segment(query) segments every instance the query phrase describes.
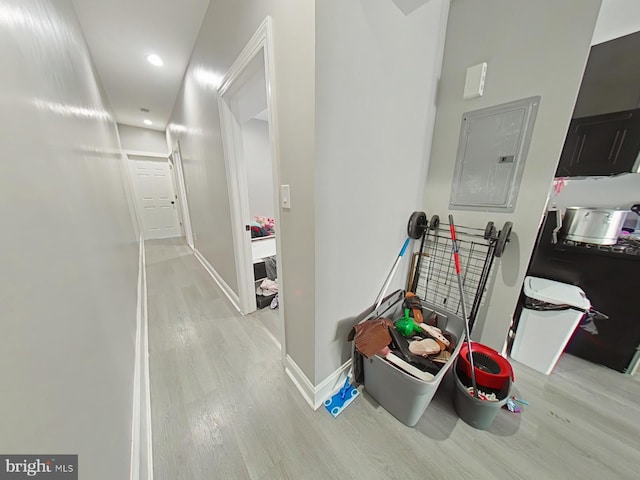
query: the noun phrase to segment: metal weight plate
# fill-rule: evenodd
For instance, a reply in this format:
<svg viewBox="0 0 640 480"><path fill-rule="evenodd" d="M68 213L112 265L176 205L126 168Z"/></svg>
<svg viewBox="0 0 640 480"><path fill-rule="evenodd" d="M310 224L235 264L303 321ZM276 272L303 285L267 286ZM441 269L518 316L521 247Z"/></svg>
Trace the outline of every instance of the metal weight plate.
<svg viewBox="0 0 640 480"><path fill-rule="evenodd" d="M495 227L493 222L489 221L486 226L483 237L485 240L489 240L492 238L495 233Z"/></svg>
<svg viewBox="0 0 640 480"><path fill-rule="evenodd" d="M512 228L512 222L507 221L504 225L498 236L498 239L496 243L495 250L495 257L501 257L503 253L507 243L509 240Z"/></svg>
<svg viewBox="0 0 640 480"><path fill-rule="evenodd" d="M432 230L436 230L439 226L440 222L439 217L438 215L433 215L435 216L432 216L429 224L429 228Z"/></svg>
<svg viewBox="0 0 640 480"><path fill-rule="evenodd" d="M410 217L407 228L407 233L410 238L415 239L419 239L422 235L424 231L427 226L427 216L425 212L419 211L414 211Z"/></svg>

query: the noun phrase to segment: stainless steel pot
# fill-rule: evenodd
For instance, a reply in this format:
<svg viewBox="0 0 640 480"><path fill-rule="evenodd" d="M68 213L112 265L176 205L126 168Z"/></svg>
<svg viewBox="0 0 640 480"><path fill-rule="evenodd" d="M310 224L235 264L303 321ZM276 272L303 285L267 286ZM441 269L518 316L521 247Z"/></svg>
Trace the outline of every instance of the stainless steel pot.
<svg viewBox="0 0 640 480"><path fill-rule="evenodd" d="M573 241L601 245L614 245L617 241L621 230L629 210L615 209L607 209L576 207L567 207L560 232L562 238Z"/></svg>

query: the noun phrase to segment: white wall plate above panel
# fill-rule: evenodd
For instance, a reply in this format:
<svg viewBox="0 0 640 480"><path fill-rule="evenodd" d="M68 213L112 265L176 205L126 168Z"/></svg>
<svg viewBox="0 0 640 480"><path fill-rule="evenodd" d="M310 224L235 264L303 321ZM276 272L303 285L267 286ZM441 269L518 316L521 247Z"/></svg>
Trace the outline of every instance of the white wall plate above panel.
<svg viewBox="0 0 640 480"><path fill-rule="evenodd" d="M486 77L487 67L487 63L483 62L467 69L463 97L466 100L483 96Z"/></svg>

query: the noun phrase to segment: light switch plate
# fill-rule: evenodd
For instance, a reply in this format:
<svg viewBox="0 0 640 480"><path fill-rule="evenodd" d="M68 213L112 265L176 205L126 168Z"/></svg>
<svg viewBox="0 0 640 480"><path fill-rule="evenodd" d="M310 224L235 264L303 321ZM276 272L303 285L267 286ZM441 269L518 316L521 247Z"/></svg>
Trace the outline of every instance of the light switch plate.
<svg viewBox="0 0 640 480"><path fill-rule="evenodd" d="M287 209L291 208L290 190L290 186L288 185L281 185L281 207Z"/></svg>
<svg viewBox="0 0 640 480"><path fill-rule="evenodd" d="M463 99L470 99L479 97L483 95L487 68L487 63L483 61L483 63L470 67L467 70L465 84L464 88Z"/></svg>

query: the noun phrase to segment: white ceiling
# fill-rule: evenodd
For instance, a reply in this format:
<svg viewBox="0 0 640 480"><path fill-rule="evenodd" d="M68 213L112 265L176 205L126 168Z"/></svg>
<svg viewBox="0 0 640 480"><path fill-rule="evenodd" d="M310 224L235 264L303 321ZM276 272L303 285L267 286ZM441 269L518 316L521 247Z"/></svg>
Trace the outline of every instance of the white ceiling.
<svg viewBox="0 0 640 480"><path fill-rule="evenodd" d="M164 130L166 126L191 55L192 50L203 19L209 4L209 0L72 0L97 70L118 122L126 124ZM146 56L154 52L164 60L164 66L156 67L147 62ZM145 117L153 121L153 126L149 127L143 124ZM141 113L140 107L150 109L150 114Z"/></svg>

